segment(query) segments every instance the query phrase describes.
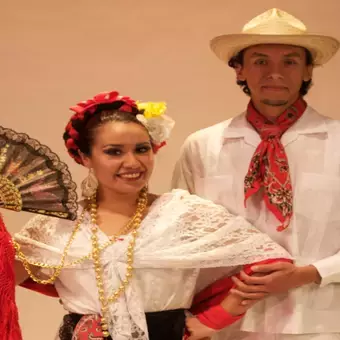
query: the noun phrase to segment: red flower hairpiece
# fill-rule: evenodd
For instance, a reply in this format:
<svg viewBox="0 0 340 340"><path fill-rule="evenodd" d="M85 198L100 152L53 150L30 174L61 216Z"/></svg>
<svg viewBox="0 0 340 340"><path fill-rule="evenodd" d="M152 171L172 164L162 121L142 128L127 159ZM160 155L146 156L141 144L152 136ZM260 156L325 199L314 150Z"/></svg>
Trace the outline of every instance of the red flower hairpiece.
<svg viewBox="0 0 340 340"><path fill-rule="evenodd" d="M64 135L65 143L69 154L77 163L82 164L81 156L80 158L79 153L79 147L77 146L77 142L79 139L79 132L75 128L73 124L76 121L83 121L85 117L85 113L92 115L96 110L99 105L106 104L110 104L118 101L123 103L119 110L127 112L132 112L135 107L137 110L137 105L135 101L129 97L125 96L119 96L119 92L115 91L110 92L106 92L100 93L93 97L93 98L79 103L74 106L70 107L71 111L75 112L66 127L66 132Z"/></svg>
<svg viewBox="0 0 340 340"><path fill-rule="evenodd" d="M78 117L82 117L85 112L89 112L93 113L98 105L104 104L108 104L113 103L117 101L121 101L125 103L119 110L130 112L132 111L131 107L137 107L136 102L132 99L128 97L119 96L119 94L116 90L111 92L105 92L98 94L91 99L84 101L79 103L74 106L70 107L70 110L74 111Z"/></svg>
<svg viewBox="0 0 340 340"><path fill-rule="evenodd" d="M135 113L137 118L148 130L152 139L153 149L155 154L161 148L166 145L166 140L173 127L174 122L169 117L167 118L163 114L166 108L165 103L137 103L129 97L120 96L116 90L111 92L105 92L98 94L91 99L81 102L70 108L74 113L66 127L64 135L65 144L69 154L77 163L82 164L81 158L79 154L79 142L81 129L96 111L98 106L104 104L111 104L115 102L121 102L122 104L119 108L120 111Z"/></svg>

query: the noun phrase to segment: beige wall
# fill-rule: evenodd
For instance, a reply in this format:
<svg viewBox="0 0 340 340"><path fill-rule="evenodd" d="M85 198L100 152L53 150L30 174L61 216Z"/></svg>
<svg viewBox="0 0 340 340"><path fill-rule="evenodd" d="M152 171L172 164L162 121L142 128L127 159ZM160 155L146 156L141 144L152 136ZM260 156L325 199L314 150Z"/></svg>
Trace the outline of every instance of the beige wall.
<svg viewBox="0 0 340 340"><path fill-rule="evenodd" d="M69 159L64 149L61 136L69 115L68 107L101 91L114 89L140 100L167 101L170 115L176 119L177 125L168 147L159 154L158 163L152 184L155 191L162 192L168 189L172 169L182 142L189 133L235 115L245 107L247 99L236 85L232 70L222 64L209 50L208 40L215 35L230 32L238 32L245 21L269 8L277 6L301 18L312 31L340 36L339 14L340 10L340 0L309 1L305 0L259 0L255 1L199 0L58 0L0 0L0 42L1 70L0 77L1 115L0 124L29 134L48 144L68 163L78 182L86 172ZM52 339L64 313L57 301L18 288L18 302L24 336L27 340ZM336 104L339 94L340 54L326 66L315 71L315 85L308 97L309 102L320 111L335 118L340 117ZM28 214L4 213L11 232L17 231L28 218Z"/></svg>

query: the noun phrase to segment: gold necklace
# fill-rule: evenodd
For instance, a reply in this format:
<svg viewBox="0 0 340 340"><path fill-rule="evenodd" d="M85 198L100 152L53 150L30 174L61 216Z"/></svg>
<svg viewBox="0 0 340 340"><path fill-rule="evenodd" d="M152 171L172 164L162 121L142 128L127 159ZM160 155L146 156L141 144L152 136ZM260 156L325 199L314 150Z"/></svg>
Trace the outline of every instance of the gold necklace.
<svg viewBox="0 0 340 340"><path fill-rule="evenodd" d="M92 258L94 263L97 285L99 298L101 305L101 325L104 337L109 337L110 335L108 328L108 321L106 317L109 304L115 302L125 290L131 279L133 270L133 261L134 249L138 232L137 231L142 221L143 215L147 207L147 189L143 189L140 194L137 204L137 208L135 214L131 220L131 224L128 223L132 236L127 249L127 268L125 278L120 285L109 297L105 298L104 284L103 279L103 269L100 263L100 247L98 242L97 205L96 194L89 201L92 228L91 226L92 235L91 237L92 243ZM115 236L111 242L117 241L118 236Z"/></svg>
<svg viewBox="0 0 340 340"><path fill-rule="evenodd" d="M80 264L85 261L92 259L92 253L91 251L86 255L65 265L64 261L59 265L49 265L45 263L41 262L33 261L29 260L20 250L20 245L16 241L12 240L17 253L18 258L22 261L25 268L31 279L38 283L43 284L53 283L57 277L60 273L61 269L72 266ZM55 275L47 280L40 280L39 278L35 277L30 268L30 266L34 266L42 268L55 269ZM80 228L84 220L85 216L85 212L91 212L88 205L83 211L76 223L76 226L73 232L74 236L71 236L72 240L69 241L72 242L74 238L76 233ZM133 216L122 230L119 235L124 235L129 233L133 226L135 216ZM110 240L98 248L100 252L104 250L111 245L117 241L118 237L119 236L115 235L110 237ZM67 255L65 252L65 257Z"/></svg>
<svg viewBox="0 0 340 340"><path fill-rule="evenodd" d="M23 265L30 278L37 283L46 285L49 284L53 284L54 282L60 274L61 271L64 267L65 261L70 247L75 238L76 234L79 230L81 226L84 216L84 210L83 212L78 220L74 229L72 232L71 236L66 245L62 254L60 264L56 266L50 266L40 262L30 262L25 255L21 250L20 244L13 239L13 245L16 251L17 257L19 258ZM43 268L53 268L54 271L50 278L42 280L33 274L33 272L30 267L30 265L34 265Z"/></svg>

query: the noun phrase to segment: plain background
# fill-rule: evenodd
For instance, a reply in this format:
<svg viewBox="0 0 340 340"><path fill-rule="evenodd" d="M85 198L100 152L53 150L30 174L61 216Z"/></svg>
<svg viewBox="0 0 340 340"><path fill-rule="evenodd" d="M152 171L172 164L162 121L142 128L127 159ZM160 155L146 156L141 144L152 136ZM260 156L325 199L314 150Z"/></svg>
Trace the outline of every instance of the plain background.
<svg viewBox="0 0 340 340"><path fill-rule="evenodd" d="M154 192L161 193L169 189L172 170L182 143L187 135L194 131L231 117L244 110L248 99L236 85L233 71L216 58L209 50L209 40L216 35L240 32L243 25L253 17L272 7L278 7L289 12L304 21L311 32L332 35L340 39L340 0L309 1L303 0L260 0L254 1L200 0L38 0L0 0L0 85L1 125L26 133L48 145L68 164L77 182L86 175L86 171L72 161L66 153L61 136L70 114L68 108L78 102L89 98L101 91L116 90L137 100L148 101L167 101L169 113L176 121L176 127L168 146L159 153L157 165L151 185ZM17 293L21 324L25 340L53 339L64 312L58 301L18 288ZM338 111L340 59L340 53L324 67L316 69L314 75L314 86L307 98L310 104L322 113L338 119L340 115ZM18 214L5 211L6 223L11 232L18 231L29 218L29 214L24 213Z"/></svg>

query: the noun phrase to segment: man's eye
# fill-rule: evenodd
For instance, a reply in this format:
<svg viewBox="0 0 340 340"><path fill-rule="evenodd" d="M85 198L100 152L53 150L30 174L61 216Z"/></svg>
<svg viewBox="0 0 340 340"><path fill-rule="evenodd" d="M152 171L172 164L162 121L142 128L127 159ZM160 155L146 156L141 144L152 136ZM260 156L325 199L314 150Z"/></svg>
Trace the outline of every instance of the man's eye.
<svg viewBox="0 0 340 340"><path fill-rule="evenodd" d="M288 65L294 65L298 63L294 60L285 60L285 64Z"/></svg>
<svg viewBox="0 0 340 340"><path fill-rule="evenodd" d="M267 60L263 59L259 59L255 61L255 64L258 65L266 65L267 64Z"/></svg>

